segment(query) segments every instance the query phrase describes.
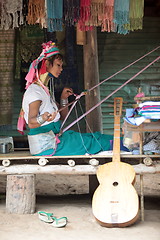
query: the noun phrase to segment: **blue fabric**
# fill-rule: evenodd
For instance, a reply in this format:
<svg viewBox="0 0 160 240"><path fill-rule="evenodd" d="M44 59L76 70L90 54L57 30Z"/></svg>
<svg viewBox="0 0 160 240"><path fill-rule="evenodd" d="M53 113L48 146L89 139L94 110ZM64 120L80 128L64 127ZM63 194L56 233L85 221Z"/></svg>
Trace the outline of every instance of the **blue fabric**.
<svg viewBox="0 0 160 240"><path fill-rule="evenodd" d="M130 1L128 0L115 0L114 5L114 23L116 24L117 28L117 32L121 34L126 34L130 32L126 29L124 27L125 24L129 24L129 5Z"/></svg>
<svg viewBox="0 0 160 240"><path fill-rule="evenodd" d="M39 154L36 155L40 156L47 155L52 155L54 152L54 156L78 155L83 155L87 153L91 154L95 154L101 151L105 151L112 150L113 148L113 136L111 135L101 134L100 132L90 133L81 133L70 130L65 132L59 137L60 142L57 146L56 153L53 148L46 151L44 151ZM47 132L51 130L56 134L59 133L60 129L61 123L60 121L56 122L53 122L47 125L32 129L30 129L29 135L34 135L39 133L43 133ZM123 146L122 139L121 140L121 150L127 151L128 149Z"/></svg>
<svg viewBox="0 0 160 240"><path fill-rule="evenodd" d="M48 32L62 31L63 29L62 25L63 21L62 22L63 14L63 0L47 0L47 26Z"/></svg>
<svg viewBox="0 0 160 240"><path fill-rule="evenodd" d="M75 155L84 155L85 153L94 154L95 154L101 151L105 151L110 150L110 142L113 138L113 136L111 135L107 135L99 133L101 132L89 133L81 133L70 130L65 132L59 137L60 142L57 146L57 147L56 151L54 155L56 156ZM53 122L47 125L36 128L30 129L29 135L34 135L39 133L43 133L47 132L51 130L56 134L59 133L61 124L59 120L58 122ZM50 149L46 151L39 154L37 155L48 155L53 154L54 150L55 149Z"/></svg>

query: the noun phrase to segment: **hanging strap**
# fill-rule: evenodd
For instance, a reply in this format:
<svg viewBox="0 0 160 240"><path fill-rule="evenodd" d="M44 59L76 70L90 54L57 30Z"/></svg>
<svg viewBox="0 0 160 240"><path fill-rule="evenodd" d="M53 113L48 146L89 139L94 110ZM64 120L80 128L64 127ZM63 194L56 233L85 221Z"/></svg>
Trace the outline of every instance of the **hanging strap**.
<svg viewBox="0 0 160 240"><path fill-rule="evenodd" d="M110 97L115 93L118 91L127 84L131 81L136 77L139 75L148 68L154 63L158 61L160 58L160 56L159 56L145 67L142 69L136 74L132 77L119 87L111 93L98 103L90 109L85 113L75 120L65 128L62 131L61 129L61 134L68 130L70 128L76 123L81 120L81 119L92 111L100 105L106 100Z"/></svg>
<svg viewBox="0 0 160 240"><path fill-rule="evenodd" d="M82 96L86 95L86 92L82 92L81 94L77 95L75 100L74 100L72 105L64 120L61 126L61 130L62 129L71 112L74 107L78 101ZM70 104L66 105L69 106L69 105Z"/></svg>
<svg viewBox="0 0 160 240"><path fill-rule="evenodd" d="M144 55L139 58L130 64L118 71L109 77L105 79L96 85L91 88L86 90L87 91L83 91L80 95L77 95L75 100L59 110L59 112L63 110L65 108L72 104L73 104L70 110L64 120L61 127L60 136L64 131L63 129L62 131L62 127L63 127L71 112L73 108L79 99L83 96L87 94L87 92L90 92L91 91L103 83L109 80L113 77L120 73L141 60L158 49L160 48L160 46L157 47ZM101 101L100 104L97 106L96 104L95 106L92 110L92 108L85 113L85 115L82 115L78 121L89 113L101 104ZM103 100L104 101L114 94L115 93L114 91L112 95L107 95L110 96ZM76 122L72 125L73 126ZM119 90L118 88L117 92ZM70 124L69 126L71 127ZM123 85L122 86L123 88Z"/></svg>
<svg viewBox="0 0 160 240"><path fill-rule="evenodd" d="M91 91L103 83L107 81L121 72L125 70L136 63L144 58L155 51L160 48L160 46L157 47L151 51L141 57L125 67L115 73L106 79L105 79L96 85L86 91Z"/></svg>

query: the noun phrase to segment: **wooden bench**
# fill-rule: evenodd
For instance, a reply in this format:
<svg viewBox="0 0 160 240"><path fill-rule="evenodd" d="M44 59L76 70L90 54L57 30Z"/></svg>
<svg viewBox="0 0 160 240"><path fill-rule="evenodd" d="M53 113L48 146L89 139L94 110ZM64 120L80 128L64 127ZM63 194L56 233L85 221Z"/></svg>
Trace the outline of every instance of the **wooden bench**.
<svg viewBox="0 0 160 240"><path fill-rule="evenodd" d="M6 154L0 154L0 175L7 175L6 202L6 208L7 212L12 213L17 213L21 214L32 213L35 211L35 175L38 174L68 175L89 175L89 180L90 193L92 194L95 190L98 184L95 180L95 176L99 165L112 161L112 154L106 155L90 155L68 156L47 156L43 157L30 155L29 151L16 151ZM132 164L134 168L137 175L143 176L143 174L152 173L159 173L160 171L159 155L141 155L121 154L121 160ZM144 163L140 163L147 157L152 158L154 164L155 159L157 163L150 166L146 166ZM143 184L143 179L142 177L141 188L141 211L144 215Z"/></svg>

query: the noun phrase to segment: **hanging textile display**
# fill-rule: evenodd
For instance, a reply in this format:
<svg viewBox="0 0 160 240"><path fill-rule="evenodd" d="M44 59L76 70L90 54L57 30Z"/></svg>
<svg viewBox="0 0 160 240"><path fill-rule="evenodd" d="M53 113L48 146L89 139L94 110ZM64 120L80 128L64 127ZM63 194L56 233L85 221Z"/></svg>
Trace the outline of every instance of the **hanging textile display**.
<svg viewBox="0 0 160 240"><path fill-rule="evenodd" d="M19 27L27 22L27 24L32 25L39 24L41 28L47 28L47 31L50 32L63 31L63 25L70 26L76 26L79 31L89 31L98 26L101 27L101 32L116 32L122 34L126 34L130 31L141 29L143 25L144 7L144 0L57 0L19 0L15 1L11 0L0 0L0 29L3 30L13 29Z"/></svg>
<svg viewBox="0 0 160 240"><path fill-rule="evenodd" d="M80 15L80 0L64 0L63 3L64 6L63 7L64 23L65 25L69 26L73 26L78 22Z"/></svg>
<svg viewBox="0 0 160 240"><path fill-rule="evenodd" d="M86 21L87 23L90 19L91 13L91 0L80 0L80 18L78 22L78 26L77 26L79 30L83 31L87 31L92 30L92 26L86 26Z"/></svg>
<svg viewBox="0 0 160 240"><path fill-rule="evenodd" d="M129 24L125 25L125 28L131 31L138 30L138 29L142 29L143 25L144 8L144 0L130 0L129 17Z"/></svg>
<svg viewBox="0 0 160 240"><path fill-rule="evenodd" d="M62 24L63 10L63 0L47 0L47 26L48 32L61 31L63 30Z"/></svg>
<svg viewBox="0 0 160 240"><path fill-rule="evenodd" d="M39 23L40 24L42 28L46 27L45 10L45 0L29 0L28 5L28 14L26 18L28 23L28 24L32 24L33 25L37 23Z"/></svg>
<svg viewBox="0 0 160 240"><path fill-rule="evenodd" d="M127 34L129 31L128 30L124 28L124 25L129 23L129 2L131 1L127 0L115 0L114 5L114 18L115 28L115 32L117 32L121 34Z"/></svg>
<svg viewBox="0 0 160 240"><path fill-rule="evenodd" d="M101 22L102 22L100 18L98 17L104 15L104 9L105 7L104 0L91 0L91 9L90 18L88 22L89 25L92 26L101 26Z"/></svg>
<svg viewBox="0 0 160 240"><path fill-rule="evenodd" d="M114 31L114 25L113 21L114 15L114 0L104 0L104 13L101 14L103 15L99 15L99 20L101 20L101 30L102 32L106 31L109 32Z"/></svg>
<svg viewBox="0 0 160 240"><path fill-rule="evenodd" d="M7 30L12 29L18 27L23 24L24 24L24 18L22 13L23 1L24 0L9 1L11 0L1 0L0 7L0 29L3 30Z"/></svg>

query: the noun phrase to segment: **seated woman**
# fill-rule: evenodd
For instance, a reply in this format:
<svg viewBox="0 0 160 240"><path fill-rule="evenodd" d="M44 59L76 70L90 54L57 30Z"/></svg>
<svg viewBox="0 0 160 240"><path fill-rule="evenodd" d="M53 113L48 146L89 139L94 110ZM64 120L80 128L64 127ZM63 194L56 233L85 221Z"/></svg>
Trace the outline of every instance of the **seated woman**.
<svg viewBox="0 0 160 240"><path fill-rule="evenodd" d="M90 133L81 133L70 130L66 131L61 135L57 137L58 133L60 132L61 122L60 120L64 119L68 112L68 107L64 108L60 113L58 109L67 105L68 101L68 97L73 94L73 89L65 87L64 88L61 94L60 106L55 102L55 98L53 94L50 94L49 90L47 86L51 76L58 78L62 71L63 62L63 58L55 44L51 42L49 42L42 45L43 46L43 50L39 57L31 64L29 71L26 77L26 90L23 98L22 107L24 115L24 118L30 130L28 134L28 138L30 151L32 155L53 155L57 156L72 155L83 155L87 153L91 154L95 154L101 151L111 150L111 145L110 143L113 138L113 136L102 134L100 132ZM20 127L20 120L18 123L18 130L22 130Z"/></svg>

